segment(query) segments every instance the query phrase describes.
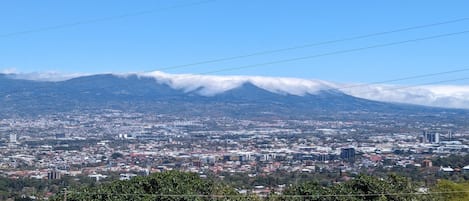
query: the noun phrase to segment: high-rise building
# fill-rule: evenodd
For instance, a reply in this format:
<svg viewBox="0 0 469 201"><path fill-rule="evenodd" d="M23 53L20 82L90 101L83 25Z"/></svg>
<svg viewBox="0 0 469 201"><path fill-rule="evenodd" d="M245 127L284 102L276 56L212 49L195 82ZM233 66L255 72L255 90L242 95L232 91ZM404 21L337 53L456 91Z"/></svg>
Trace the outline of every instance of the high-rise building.
<svg viewBox="0 0 469 201"><path fill-rule="evenodd" d="M349 161L351 162L355 160L355 149L353 148L343 148L341 149L341 153L340 155L341 159L346 160L344 161Z"/></svg>
<svg viewBox="0 0 469 201"><path fill-rule="evenodd" d="M61 173L56 170L50 170L48 173L48 179L51 180L56 180L61 178Z"/></svg>
<svg viewBox="0 0 469 201"><path fill-rule="evenodd" d="M17 143L17 135L13 133L11 133L9 137L10 137L10 143L15 144Z"/></svg>
<svg viewBox="0 0 469 201"><path fill-rule="evenodd" d="M436 144L440 143L440 133L433 131L424 131L423 133L422 140L423 138L423 143L427 143Z"/></svg>

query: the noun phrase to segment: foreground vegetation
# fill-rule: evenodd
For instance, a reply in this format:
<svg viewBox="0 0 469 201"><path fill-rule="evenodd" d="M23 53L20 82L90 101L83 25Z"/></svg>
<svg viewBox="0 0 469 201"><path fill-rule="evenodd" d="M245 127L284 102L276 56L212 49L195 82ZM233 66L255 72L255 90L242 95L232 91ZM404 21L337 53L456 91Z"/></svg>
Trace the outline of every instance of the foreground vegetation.
<svg viewBox="0 0 469 201"><path fill-rule="evenodd" d="M201 179L198 174L189 173L185 173L174 171L170 171L162 173L157 173L144 177L136 177L128 181L116 181L94 187L86 187L78 189L72 189L66 192L62 192L51 200L60 201L67 196L67 201L80 201L84 200L93 201L99 201L109 200L116 201L139 200L144 201L157 200L166 201L193 200L197 201L208 200L237 200L241 201L248 200L257 200L257 197L250 195L244 195L240 194L233 188L220 184L208 179Z"/></svg>
<svg viewBox="0 0 469 201"><path fill-rule="evenodd" d="M83 201L128 200L147 201L154 200L171 201L194 200L203 201L222 200L245 201L249 200L254 201L258 200L273 201L330 201L382 200L443 201L469 201L469 181L461 180L457 182L442 179L433 184L428 189L420 188L424 184L408 177L404 177L391 174L386 176L358 175L347 181L335 182L330 182L313 174L309 175L293 175L296 184L287 185L283 192L273 190L261 195L254 195L253 193L241 194L235 187L240 187L241 174L231 178L227 177L223 180L216 179L217 177L200 178L198 174L169 171L170 172L157 173L146 176L136 177L128 181L120 181L115 177L99 183L87 177L80 178L65 177L59 180L16 179L0 178L0 200L19 200L24 201L33 200L32 198L24 195L35 195L37 200L41 200L48 196L43 192L53 192L57 194L49 200L62 201L66 197L68 201ZM245 183L261 184L276 183L275 178L259 176L250 178L244 175ZM280 183L288 178L277 175ZM66 186L67 190L63 191Z"/></svg>
<svg viewBox="0 0 469 201"><path fill-rule="evenodd" d="M68 201L79 201L83 200L94 201L103 201L108 200L119 201L130 200L151 201L155 200L168 201L177 201L196 200L201 201L222 200L245 201L265 200L270 201L317 201L347 201L370 200L384 201L388 200L401 201L405 201L409 200L416 201L425 201L429 200L438 201L469 201L469 182L463 183L457 183L446 180L441 180L435 186L430 189L419 189L417 185L407 178L394 175L390 175L384 178L380 178L372 176L360 175L350 180L337 184L324 186L319 183L314 181L310 181L287 187L283 193L272 192L267 195L261 196L250 194L240 194L233 188L210 179L201 179L197 174L172 171L167 172L158 173L145 177L137 177L127 181L116 181L94 187L86 187L70 190L59 194L51 199L55 201L62 201L66 196Z"/></svg>

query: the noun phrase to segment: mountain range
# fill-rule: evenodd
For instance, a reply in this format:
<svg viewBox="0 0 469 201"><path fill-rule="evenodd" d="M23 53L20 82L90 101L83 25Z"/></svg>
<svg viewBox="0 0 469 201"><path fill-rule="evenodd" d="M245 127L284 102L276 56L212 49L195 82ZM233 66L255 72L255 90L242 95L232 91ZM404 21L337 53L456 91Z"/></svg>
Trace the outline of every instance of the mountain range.
<svg viewBox="0 0 469 201"><path fill-rule="evenodd" d="M225 116L237 118L261 117L280 118L291 118L341 116L346 116L350 114L376 113L402 115L421 113L435 114L445 112L466 114L468 110L440 108L397 103L382 102L360 98L349 95L338 89L333 83L289 78L274 78L231 76L171 75L158 72L144 74L127 74L123 75L103 74L83 76L57 81L49 81L24 79L13 74L0 74L0 111L2 116L21 115L37 115L51 113L81 110L114 109L148 112L159 114Z"/></svg>

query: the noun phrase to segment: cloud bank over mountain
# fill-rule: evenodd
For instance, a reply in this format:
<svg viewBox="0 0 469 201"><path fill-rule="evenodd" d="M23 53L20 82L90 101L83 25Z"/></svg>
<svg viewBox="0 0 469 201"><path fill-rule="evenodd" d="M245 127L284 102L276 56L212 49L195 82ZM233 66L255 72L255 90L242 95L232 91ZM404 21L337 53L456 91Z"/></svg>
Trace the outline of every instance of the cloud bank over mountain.
<svg viewBox="0 0 469 201"><path fill-rule="evenodd" d="M169 74L156 71L155 72L143 73L137 75L148 77L154 77L159 83L166 84L176 89L180 89L189 92L195 91L202 95L211 96L239 87L245 83L251 83L258 87L274 93L295 95L302 96L308 94L315 94L321 90L332 89L334 84L323 81L292 78L272 77L250 76L222 76L204 75L182 74Z"/></svg>
<svg viewBox="0 0 469 201"><path fill-rule="evenodd" d="M227 76L184 74L170 74L157 71L152 72L140 73L114 74L123 77L131 75L137 75L141 77L149 77L154 78L157 83L169 85L172 88L188 92L196 93L205 96L213 96L241 86L246 83L250 83L258 87L277 94L303 96L309 94L316 94L324 90L337 90L352 96L378 101L402 103L451 108L464 108L469 109L469 85L444 85L422 86L409 87L396 85L387 85L383 84L377 85L361 85L341 84L325 81L294 78L276 77L248 76ZM55 72L48 72L44 73L17 73L9 75L17 79L22 79L46 81L61 81L77 77L83 76L83 74L63 74Z"/></svg>
<svg viewBox="0 0 469 201"><path fill-rule="evenodd" d="M370 85L351 88L343 88L341 91L347 94L358 97L367 99L388 102L393 102L414 104L439 107L460 108L464 108L469 109L469 85L462 86L460 85L433 85L410 87L405 87L393 85Z"/></svg>
<svg viewBox="0 0 469 201"><path fill-rule="evenodd" d="M360 85L340 84L318 80L311 80L294 78L247 76L222 76L204 75L182 74L171 74L155 71L156 72L143 73L139 74L140 76L151 77L155 78L159 83L164 83L176 89L181 89L188 92L195 91L202 95L211 96L240 86L244 83L251 83L266 90L276 93L302 96L308 94L315 94L322 90L338 90L344 93L354 96L367 99L388 102L392 102L414 104L439 107L462 108L469 108L469 86L451 85L419 86L411 87L392 85Z"/></svg>

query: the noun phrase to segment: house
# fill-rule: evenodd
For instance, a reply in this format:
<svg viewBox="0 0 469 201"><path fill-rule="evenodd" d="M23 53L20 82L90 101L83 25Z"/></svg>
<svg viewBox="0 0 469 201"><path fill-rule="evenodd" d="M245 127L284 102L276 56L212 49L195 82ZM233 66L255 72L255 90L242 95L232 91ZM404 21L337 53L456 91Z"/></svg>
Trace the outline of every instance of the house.
<svg viewBox="0 0 469 201"><path fill-rule="evenodd" d="M469 165L468 165L464 167L462 169L463 174L464 173L469 173Z"/></svg>
<svg viewBox="0 0 469 201"><path fill-rule="evenodd" d="M451 173L454 172L454 169L450 167L440 167L440 171L447 173Z"/></svg>

